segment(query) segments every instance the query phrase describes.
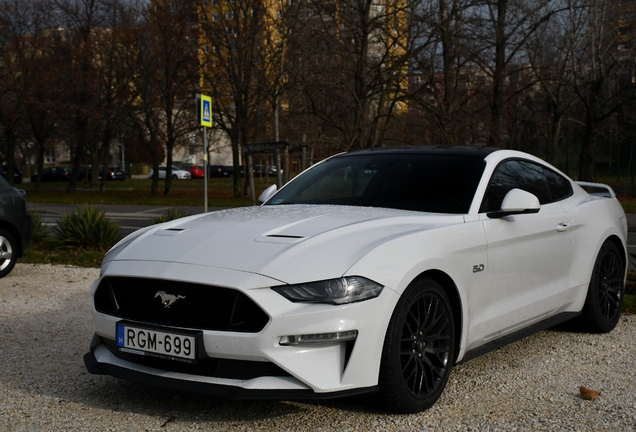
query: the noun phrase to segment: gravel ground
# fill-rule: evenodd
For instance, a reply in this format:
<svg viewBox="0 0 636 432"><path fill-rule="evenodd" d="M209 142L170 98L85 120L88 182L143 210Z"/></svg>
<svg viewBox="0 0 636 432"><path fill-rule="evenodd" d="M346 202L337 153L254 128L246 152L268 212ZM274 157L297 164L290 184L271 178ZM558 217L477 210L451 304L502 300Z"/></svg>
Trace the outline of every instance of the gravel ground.
<svg viewBox="0 0 636 432"><path fill-rule="evenodd" d="M416 415L392 415L376 410L364 397L312 403L284 402L236 402L214 397L163 390L87 373L81 358L88 348L93 326L90 310L90 287L99 270L62 266L18 264L12 273L0 282L0 431L45 430L156 431L206 430L215 431L287 430L328 431L451 431L542 430L619 431L636 430L636 316L624 315L615 331L605 335L592 335L553 331L546 331L456 367L442 397L432 409ZM578 396L579 385L602 392L598 400L586 401Z"/></svg>

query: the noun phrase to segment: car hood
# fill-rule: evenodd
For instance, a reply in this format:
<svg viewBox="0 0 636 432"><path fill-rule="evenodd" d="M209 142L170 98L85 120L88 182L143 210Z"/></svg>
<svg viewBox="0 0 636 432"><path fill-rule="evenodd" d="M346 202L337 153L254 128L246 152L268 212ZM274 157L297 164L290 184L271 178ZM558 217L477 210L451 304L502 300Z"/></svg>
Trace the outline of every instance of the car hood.
<svg viewBox="0 0 636 432"><path fill-rule="evenodd" d="M463 216L432 214L390 209L342 206L282 205L276 206L248 207L208 213L189 217L150 227L145 230L132 234L117 245L106 255L104 262L127 260L181 263L253 273L279 280L284 283L296 283L342 276L357 261L380 244L411 233L464 222Z"/></svg>

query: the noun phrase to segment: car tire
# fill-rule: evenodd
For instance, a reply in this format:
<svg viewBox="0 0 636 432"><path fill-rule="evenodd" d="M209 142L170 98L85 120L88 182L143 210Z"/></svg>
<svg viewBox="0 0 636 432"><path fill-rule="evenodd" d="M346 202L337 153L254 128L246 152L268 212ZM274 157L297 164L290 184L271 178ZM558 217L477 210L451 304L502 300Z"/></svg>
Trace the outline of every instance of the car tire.
<svg viewBox="0 0 636 432"><path fill-rule="evenodd" d="M391 318L385 338L382 355L379 375L380 401L384 408L395 412L408 413L420 412L432 406L441 395L448 380L455 357L456 340L453 310L445 292L439 284L430 278L421 278L415 280L406 290L398 302Z"/></svg>
<svg viewBox="0 0 636 432"><path fill-rule="evenodd" d="M625 288L624 283L625 269L618 247L612 242L608 240L603 245L600 250L595 263L585 303L579 321L579 328L590 333L605 333L615 329L620 317Z"/></svg>
<svg viewBox="0 0 636 432"><path fill-rule="evenodd" d="M176 174L173 174L172 177L172 179L177 180L175 179L179 179L178 178Z"/></svg>
<svg viewBox="0 0 636 432"><path fill-rule="evenodd" d="M0 278L1 278L9 274L15 265L17 258L17 243L13 235L5 229L0 228Z"/></svg>

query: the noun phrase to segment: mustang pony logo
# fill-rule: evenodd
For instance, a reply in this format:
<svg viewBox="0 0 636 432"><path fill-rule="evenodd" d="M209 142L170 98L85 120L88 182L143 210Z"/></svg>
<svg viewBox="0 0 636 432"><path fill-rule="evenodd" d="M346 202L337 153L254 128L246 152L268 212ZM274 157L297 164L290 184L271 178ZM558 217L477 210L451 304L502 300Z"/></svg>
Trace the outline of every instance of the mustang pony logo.
<svg viewBox="0 0 636 432"><path fill-rule="evenodd" d="M160 297L161 301L164 306L164 308L170 308L171 305L178 300L186 298L186 296L179 295L177 296L170 294L168 294L164 291L157 291L154 297L155 298Z"/></svg>

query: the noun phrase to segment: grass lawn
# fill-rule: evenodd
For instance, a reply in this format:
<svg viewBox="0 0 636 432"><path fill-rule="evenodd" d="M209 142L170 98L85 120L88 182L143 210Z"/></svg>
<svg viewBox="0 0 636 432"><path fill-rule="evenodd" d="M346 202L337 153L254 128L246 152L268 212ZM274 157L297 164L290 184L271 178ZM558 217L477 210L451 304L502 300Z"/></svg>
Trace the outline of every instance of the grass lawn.
<svg viewBox="0 0 636 432"><path fill-rule="evenodd" d="M625 212L626 213L636 213L636 198L632 197L619 197L619 201L620 201Z"/></svg>
<svg viewBox="0 0 636 432"><path fill-rule="evenodd" d="M71 265L82 267L100 267L105 251L90 251L82 249L61 248L49 240L30 245L31 246L24 255L18 262L24 263L41 264L48 264Z"/></svg>
<svg viewBox="0 0 636 432"><path fill-rule="evenodd" d="M127 204L173 206L203 206L203 198L204 183L203 179L179 180L173 180L171 194L167 196L163 195L164 181L160 180L158 190L159 197L151 197L151 180L128 179L124 181L108 181L106 187L106 191L101 193L98 188L91 188L83 183L78 183L76 192L72 194L65 193L68 183L41 183L39 190L35 192L35 184L25 183L18 185L19 189L24 189L27 193L27 201L35 203L86 204ZM249 195L239 198L233 198L233 186L231 178L213 178L208 181L208 207L235 207L246 206L250 204ZM275 179L255 178L256 198L268 186L275 183Z"/></svg>

